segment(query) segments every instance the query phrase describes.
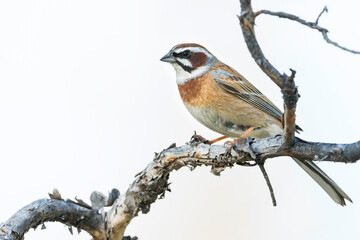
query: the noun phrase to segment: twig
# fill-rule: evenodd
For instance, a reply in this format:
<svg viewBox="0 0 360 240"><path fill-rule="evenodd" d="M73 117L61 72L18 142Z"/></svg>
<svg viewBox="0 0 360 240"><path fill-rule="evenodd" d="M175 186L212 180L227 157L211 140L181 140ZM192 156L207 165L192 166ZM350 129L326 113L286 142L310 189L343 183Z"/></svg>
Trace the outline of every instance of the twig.
<svg viewBox="0 0 360 240"><path fill-rule="evenodd" d="M267 184L271 197L273 205L273 206L277 206L276 200L272 185L271 184L270 180L264 166L264 161L260 162L259 161L258 165L260 169Z"/></svg>
<svg viewBox="0 0 360 240"><path fill-rule="evenodd" d="M321 16L324 12L328 12L328 8L325 6L321 12L318 16L315 22L316 25L318 25L318 22Z"/></svg>
<svg viewBox="0 0 360 240"><path fill-rule="evenodd" d="M333 45L345 51L352 52L350 53L356 54L360 54L360 52L358 51L352 50L342 46L335 42L329 39L328 34L327 36L327 32L323 31L322 32L323 38L324 38L327 43L328 41L328 43Z"/></svg>
<svg viewBox="0 0 360 240"><path fill-rule="evenodd" d="M353 50L342 46L335 42L329 39L328 34L329 31L325 28L318 26L318 22L322 14L328 10L325 6L322 11L319 15L315 22L309 22L300 18L297 16L288 13L280 12L275 12L267 10L261 10L257 12L256 11L255 17L259 16L261 14L265 14L275 16L277 16L281 18L285 18L299 23L309 27L313 29L315 29L321 32L323 37L326 42L335 46L345 51L352 52L350 53L356 54L360 54L360 51Z"/></svg>

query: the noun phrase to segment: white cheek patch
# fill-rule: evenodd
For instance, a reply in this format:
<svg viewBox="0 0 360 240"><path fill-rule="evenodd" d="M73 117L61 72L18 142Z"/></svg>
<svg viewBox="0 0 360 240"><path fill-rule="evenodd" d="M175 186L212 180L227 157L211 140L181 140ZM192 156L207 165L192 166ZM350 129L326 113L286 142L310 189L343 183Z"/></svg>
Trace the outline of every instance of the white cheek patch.
<svg viewBox="0 0 360 240"><path fill-rule="evenodd" d="M188 81L195 78L199 77L203 75L209 71L213 65L214 64L211 64L197 68L198 69L194 70L190 73L184 70L182 67L175 63L172 64L176 72L177 78L176 80L177 84L183 85L184 84Z"/></svg>
<svg viewBox="0 0 360 240"><path fill-rule="evenodd" d="M199 77L203 75L209 71L212 67L215 64L216 60L209 52L204 49L200 47L185 47L183 48L175 49L174 52L179 54L180 53L187 50L194 53L195 52L200 52L204 53L207 57L207 61L206 65L197 68L189 72L185 70L177 63L172 63L173 66L176 72L177 78L176 82L181 85L192 79ZM193 67L189 59L181 58L177 58L177 61L181 64L186 67L193 68Z"/></svg>
<svg viewBox="0 0 360 240"><path fill-rule="evenodd" d="M191 63L188 59L183 59L180 58L176 60L178 61L185 66L191 67L192 68L193 67Z"/></svg>

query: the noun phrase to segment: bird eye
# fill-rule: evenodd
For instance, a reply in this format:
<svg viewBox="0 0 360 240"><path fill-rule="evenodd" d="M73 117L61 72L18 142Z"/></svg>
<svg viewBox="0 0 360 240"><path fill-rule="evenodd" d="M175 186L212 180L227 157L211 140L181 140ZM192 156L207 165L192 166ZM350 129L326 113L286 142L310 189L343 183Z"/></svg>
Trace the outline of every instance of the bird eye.
<svg viewBox="0 0 360 240"><path fill-rule="evenodd" d="M186 50L181 53L181 57L186 59L190 57L191 54L189 50Z"/></svg>

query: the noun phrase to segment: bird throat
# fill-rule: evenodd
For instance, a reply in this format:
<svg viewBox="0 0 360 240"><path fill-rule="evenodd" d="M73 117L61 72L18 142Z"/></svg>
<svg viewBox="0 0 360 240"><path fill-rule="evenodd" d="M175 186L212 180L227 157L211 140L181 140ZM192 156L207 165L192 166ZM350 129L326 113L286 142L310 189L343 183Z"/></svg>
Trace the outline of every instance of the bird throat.
<svg viewBox="0 0 360 240"><path fill-rule="evenodd" d="M190 104L194 106L200 106L206 104L206 99L204 99L204 95L202 94L201 93L202 89L206 86L206 78L204 74L203 76L192 79L187 81L183 84L178 84L178 87L180 95L184 103L186 103Z"/></svg>

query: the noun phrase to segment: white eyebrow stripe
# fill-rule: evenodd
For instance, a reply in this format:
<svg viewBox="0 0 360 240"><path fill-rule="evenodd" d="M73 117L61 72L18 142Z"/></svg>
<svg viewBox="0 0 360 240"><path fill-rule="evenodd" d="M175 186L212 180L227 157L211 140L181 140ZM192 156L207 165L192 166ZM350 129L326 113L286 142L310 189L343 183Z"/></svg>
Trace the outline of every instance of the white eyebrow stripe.
<svg viewBox="0 0 360 240"><path fill-rule="evenodd" d="M211 56L211 55L208 51L203 48L199 47L183 47L181 48L175 49L174 52L177 53L178 53L188 50L191 52L202 52L206 54L207 56Z"/></svg>
<svg viewBox="0 0 360 240"><path fill-rule="evenodd" d="M178 48L173 51L177 53L178 53L188 50L192 52L207 52L206 50L200 47L180 47L182 48Z"/></svg>

